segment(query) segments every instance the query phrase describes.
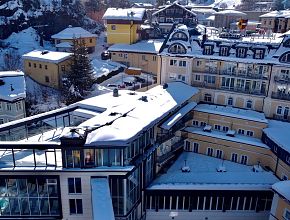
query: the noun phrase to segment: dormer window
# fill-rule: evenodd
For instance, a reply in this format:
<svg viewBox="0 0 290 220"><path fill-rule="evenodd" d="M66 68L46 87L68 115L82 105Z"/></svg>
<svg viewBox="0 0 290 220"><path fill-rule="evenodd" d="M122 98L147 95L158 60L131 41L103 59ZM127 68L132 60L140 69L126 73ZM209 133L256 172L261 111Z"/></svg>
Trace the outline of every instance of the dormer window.
<svg viewBox="0 0 290 220"><path fill-rule="evenodd" d="M169 48L169 50L168 48L169 53L180 54L185 54L186 52L186 50L184 46L180 44L172 44Z"/></svg>
<svg viewBox="0 0 290 220"><path fill-rule="evenodd" d="M225 46L221 46L220 49L220 56L228 56L229 54L229 47Z"/></svg>
<svg viewBox="0 0 290 220"><path fill-rule="evenodd" d="M187 35L184 33L179 31L179 32L174 33L172 36L172 40L178 40L187 41L188 39Z"/></svg>
<svg viewBox="0 0 290 220"><path fill-rule="evenodd" d="M205 45L204 47L203 54L206 55L212 55L213 53L213 47L210 45Z"/></svg>
<svg viewBox="0 0 290 220"><path fill-rule="evenodd" d="M236 57L241 58L245 58L246 57L247 49L243 47L238 47L236 51Z"/></svg>
<svg viewBox="0 0 290 220"><path fill-rule="evenodd" d="M288 52L286 54L285 52L282 56L281 55L280 62L289 63L290 63L290 53Z"/></svg>
<svg viewBox="0 0 290 220"><path fill-rule="evenodd" d="M265 53L264 49L256 49L254 54L254 58L257 59L263 59L264 57L264 51Z"/></svg>

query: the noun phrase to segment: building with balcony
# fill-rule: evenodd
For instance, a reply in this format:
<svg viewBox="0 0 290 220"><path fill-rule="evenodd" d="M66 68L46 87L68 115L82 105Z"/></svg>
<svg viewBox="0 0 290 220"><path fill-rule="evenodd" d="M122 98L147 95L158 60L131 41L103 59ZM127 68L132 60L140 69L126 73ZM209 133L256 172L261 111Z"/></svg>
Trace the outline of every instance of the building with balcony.
<svg viewBox="0 0 290 220"><path fill-rule="evenodd" d="M80 27L75 27L69 26L69 27L50 37L54 40L54 41L57 51L66 52L71 52L71 51L73 44L73 40L77 40L80 43L84 43L88 50L88 53L92 53L95 51L97 35L91 33Z"/></svg>
<svg viewBox="0 0 290 220"><path fill-rule="evenodd" d="M147 18L147 14L145 8L131 8L127 9L117 8L108 8L103 17L104 22L107 29L107 43L110 45L120 43L127 44L131 44L136 42L140 39L141 35L141 26Z"/></svg>
<svg viewBox="0 0 290 220"><path fill-rule="evenodd" d="M265 29L267 31L271 31L274 33L284 33L290 30L290 14L289 10L281 10L277 11L272 11L267 13L260 16L261 26L261 28Z"/></svg>

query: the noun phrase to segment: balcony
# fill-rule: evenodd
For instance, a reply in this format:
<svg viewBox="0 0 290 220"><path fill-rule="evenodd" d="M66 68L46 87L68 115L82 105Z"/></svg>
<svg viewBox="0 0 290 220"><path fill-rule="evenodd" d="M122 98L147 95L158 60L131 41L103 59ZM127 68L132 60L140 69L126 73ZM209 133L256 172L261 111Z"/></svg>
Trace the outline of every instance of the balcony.
<svg viewBox="0 0 290 220"><path fill-rule="evenodd" d="M284 115L280 115L274 114L273 117L274 119L282 121L290 122L290 116Z"/></svg>
<svg viewBox="0 0 290 220"><path fill-rule="evenodd" d="M241 93L248 94L257 95L266 96L266 91L256 90L247 89L239 87L226 87L220 86L222 87L218 89L224 90L236 92Z"/></svg>
<svg viewBox="0 0 290 220"><path fill-rule="evenodd" d="M183 148L184 143L184 139L182 137L180 140L175 143L171 146L171 151L166 153L163 155L157 158L157 163L162 164L164 163L175 156L176 152Z"/></svg>
<svg viewBox="0 0 290 220"><path fill-rule="evenodd" d="M279 92L272 92L271 97L271 98L276 99L285 100L290 101L290 94Z"/></svg>
<svg viewBox="0 0 290 220"><path fill-rule="evenodd" d="M216 89L217 89L217 88L216 84L212 84L204 82L193 81L192 84L192 86L203 88Z"/></svg>
<svg viewBox="0 0 290 220"><path fill-rule="evenodd" d="M267 80L268 78L268 76L260 74L257 74L249 72L248 73L245 71L229 71L223 70L222 72L221 70L221 75L227 75L237 77L251 79L260 79Z"/></svg>
<svg viewBox="0 0 290 220"><path fill-rule="evenodd" d="M274 79L275 82L278 82L282 84L290 84L290 78L286 77L279 76L275 76Z"/></svg>

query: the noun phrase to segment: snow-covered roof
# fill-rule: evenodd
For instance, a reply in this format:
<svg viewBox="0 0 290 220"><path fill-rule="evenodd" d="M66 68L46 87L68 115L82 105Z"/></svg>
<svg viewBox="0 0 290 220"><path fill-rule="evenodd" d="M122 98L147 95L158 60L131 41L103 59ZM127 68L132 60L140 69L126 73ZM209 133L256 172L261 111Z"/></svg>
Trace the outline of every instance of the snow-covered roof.
<svg viewBox="0 0 290 220"><path fill-rule="evenodd" d="M73 45L69 42L62 42L60 43L55 45L56 48L72 48Z"/></svg>
<svg viewBox="0 0 290 220"><path fill-rule="evenodd" d="M216 12L215 15L220 15L235 16L239 16L243 17L247 15L248 14L239 11L233 10L224 10L222 11Z"/></svg>
<svg viewBox="0 0 290 220"><path fill-rule="evenodd" d="M282 181L275 183L272 187L272 189L280 195L282 196L290 202L290 180L286 181Z"/></svg>
<svg viewBox="0 0 290 220"><path fill-rule="evenodd" d="M52 39L67 39L84 38L88 38L88 37L92 38L96 38L98 36L95 34L93 34L80 27L69 27L65 29L56 34L51 36Z"/></svg>
<svg viewBox="0 0 290 220"><path fill-rule="evenodd" d="M88 146L109 145L122 146L126 145L140 133L149 127L155 124L165 117L170 113L187 101L194 95L198 93L198 89L195 88L180 82L172 82L174 83L169 83L167 89L160 85L153 88L145 92L138 92L132 93L132 91L121 90L118 97L113 97L112 93L110 93L94 97L90 99L81 102L79 103L89 102L90 104L95 103L101 108L106 109L103 113L80 125L80 127L97 127L101 125L106 125L89 133L87 137L86 144Z"/></svg>
<svg viewBox="0 0 290 220"><path fill-rule="evenodd" d="M118 20L141 21L145 18L144 17L146 10L145 8L108 8L105 13L103 17L104 20Z"/></svg>
<svg viewBox="0 0 290 220"><path fill-rule="evenodd" d="M260 147L269 149L269 147L260 140L260 139L243 135L236 134L234 137L228 136L227 137L226 133L214 130L211 130L211 132L202 131L204 130L202 128L192 127L187 127L183 130L190 133L200 135L214 138L219 139L245 144L250 145L256 147Z"/></svg>
<svg viewBox="0 0 290 220"><path fill-rule="evenodd" d="M278 11L272 11L268 13L264 14L258 17L262 18L266 18L277 17L286 17L290 15L290 10L282 10Z"/></svg>
<svg viewBox="0 0 290 220"><path fill-rule="evenodd" d="M152 190L269 190L273 184L279 181L279 180L273 173L265 171L257 172L253 172L252 167L232 162L227 160L223 161L220 159L200 154L189 152L183 152L170 168L168 169L166 173L158 177L153 182L147 189ZM190 172L182 172L181 169L184 165L186 159L186 166L190 168ZM226 172L217 172L217 168L222 165L226 168Z"/></svg>
<svg viewBox="0 0 290 220"><path fill-rule="evenodd" d="M4 72L0 72L0 82L1 80L0 89L0 99L7 101L14 101L20 99L25 99L26 97L26 86L25 82L24 73L20 71L6 71Z"/></svg>
<svg viewBox="0 0 290 220"><path fill-rule="evenodd" d="M189 13L193 14L195 16L197 15L192 11L188 9L184 6L178 3L178 1L176 1L171 4L167 5L159 10L153 13L152 15L154 16L159 13L175 5L181 8Z"/></svg>
<svg viewBox="0 0 290 220"><path fill-rule="evenodd" d="M173 115L160 126L162 128L168 130L172 128L177 122L194 108L194 107L198 104L194 102L190 102L183 107L176 113Z"/></svg>
<svg viewBox="0 0 290 220"><path fill-rule="evenodd" d="M45 51L35 50L23 55L22 58L28 60L40 61L44 62L55 63L59 63L68 59L71 57L71 53L62 52L50 51Z"/></svg>
<svg viewBox="0 0 290 220"><path fill-rule="evenodd" d="M134 44L128 45L130 44L115 44L108 48L109 51L114 52L114 51L117 52L121 51L124 52L135 52L150 53L157 54L159 51L162 45L164 40L162 39L156 39L152 40L152 39L150 40L146 40L138 42Z"/></svg>
<svg viewBox="0 0 290 220"><path fill-rule="evenodd" d="M198 104L194 109L195 111L204 112L208 113L221 115L230 117L248 120L264 123L268 123L268 121L265 117L264 113L260 113L252 110L247 110L233 107L229 106L223 106L204 104Z"/></svg>
<svg viewBox="0 0 290 220"><path fill-rule="evenodd" d="M269 123L267 128L263 129L263 132L273 141L279 146L290 153L290 123L273 120L269 120Z"/></svg>

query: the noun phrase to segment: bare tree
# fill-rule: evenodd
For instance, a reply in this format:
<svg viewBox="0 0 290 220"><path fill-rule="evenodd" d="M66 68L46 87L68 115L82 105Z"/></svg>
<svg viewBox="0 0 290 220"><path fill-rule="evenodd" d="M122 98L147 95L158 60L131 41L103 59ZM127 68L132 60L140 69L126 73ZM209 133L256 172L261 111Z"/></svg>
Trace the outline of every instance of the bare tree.
<svg viewBox="0 0 290 220"><path fill-rule="evenodd" d="M16 70L20 68L21 63L20 61L21 57L15 50L11 49L7 51L4 56L4 65L3 69L6 70Z"/></svg>

